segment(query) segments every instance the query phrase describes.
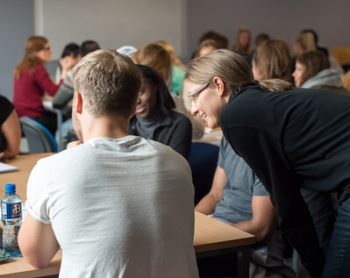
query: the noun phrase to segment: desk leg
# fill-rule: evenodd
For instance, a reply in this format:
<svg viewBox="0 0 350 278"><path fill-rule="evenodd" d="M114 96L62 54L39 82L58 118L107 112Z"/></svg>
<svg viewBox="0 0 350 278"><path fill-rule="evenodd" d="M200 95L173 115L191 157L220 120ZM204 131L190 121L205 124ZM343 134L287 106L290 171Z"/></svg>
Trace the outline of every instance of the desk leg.
<svg viewBox="0 0 350 278"><path fill-rule="evenodd" d="M249 248L243 248L237 252L237 271L238 277L243 278L249 278L249 256L250 252Z"/></svg>

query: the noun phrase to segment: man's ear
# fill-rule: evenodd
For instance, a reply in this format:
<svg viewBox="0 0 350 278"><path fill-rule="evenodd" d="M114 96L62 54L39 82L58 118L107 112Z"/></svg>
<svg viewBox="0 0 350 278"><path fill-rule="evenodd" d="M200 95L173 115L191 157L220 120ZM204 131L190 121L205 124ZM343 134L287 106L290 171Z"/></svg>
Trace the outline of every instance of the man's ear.
<svg viewBox="0 0 350 278"><path fill-rule="evenodd" d="M82 95L78 92L74 92L74 97L73 101L74 111L79 114L81 114L83 110L83 100Z"/></svg>
<svg viewBox="0 0 350 278"><path fill-rule="evenodd" d="M220 77L216 76L213 79L213 83L218 92L220 96L222 96L226 94L227 89L224 82Z"/></svg>

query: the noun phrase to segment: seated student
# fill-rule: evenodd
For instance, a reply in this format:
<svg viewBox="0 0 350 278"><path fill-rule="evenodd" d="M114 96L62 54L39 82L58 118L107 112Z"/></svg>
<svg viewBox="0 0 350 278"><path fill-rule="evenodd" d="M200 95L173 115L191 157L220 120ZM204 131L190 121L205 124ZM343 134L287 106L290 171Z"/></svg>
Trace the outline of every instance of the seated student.
<svg viewBox="0 0 350 278"><path fill-rule="evenodd" d="M175 104L163 79L150 67L142 65L137 65L143 79L142 86L138 98L134 117L130 120L129 129L129 134L141 136L141 137L154 140L169 146L186 158L188 158L192 141L192 126L190 120L184 115L175 111L174 112Z"/></svg>
<svg viewBox="0 0 350 278"><path fill-rule="evenodd" d="M77 140L77 137L74 132L71 119L65 121L61 127L61 135L63 139L64 137L64 145L66 145L70 142L74 140ZM100 46L96 41L92 40L87 40L83 41L80 47L80 58L85 56L90 53L100 49ZM63 93L65 94L60 94L55 101L60 103L64 102L65 103L70 102L73 98L73 94L67 94ZM63 89L69 89L65 86L63 86ZM70 92L72 92L71 90L70 88Z"/></svg>
<svg viewBox="0 0 350 278"><path fill-rule="evenodd" d="M268 39L259 44L255 50L253 55L252 62L252 72L255 80L261 81L262 80L272 79L275 78L284 80L288 82L291 82L292 59L290 51L287 43L281 40L276 40Z"/></svg>
<svg viewBox="0 0 350 278"><path fill-rule="evenodd" d="M205 40L200 43L196 51L196 53L195 57L200 57L208 54L218 49L221 49L218 47L220 47L218 43L214 40L210 39L206 40Z"/></svg>
<svg viewBox="0 0 350 278"><path fill-rule="evenodd" d="M171 58L169 54L163 47L158 44L154 43L150 43L142 47L135 52L133 56L134 63L145 65L150 67L160 75L170 89L171 83ZM203 121L194 117L190 114L190 108L191 107L187 106L188 97L181 96L181 97L175 94L171 94L175 102L176 106L176 111L183 114L190 119L193 127L193 139L199 139L203 137L204 131L204 126Z"/></svg>
<svg viewBox="0 0 350 278"><path fill-rule="evenodd" d="M287 277L293 277L292 271L283 265L283 243L280 232L275 232L271 241L267 239L272 236L276 224L275 212L268 193L262 184L242 158L237 155L224 137L221 142L217 169L215 173L211 190L196 206L196 210L205 214L212 214L213 217L240 229L255 235L257 240L258 246L252 249L251 266L252 277L276 275ZM221 275L227 275L225 268L222 264L214 261L211 263L219 264L222 269L218 270L215 266L207 266L210 262L204 260L205 270L201 267L203 263L199 260L200 272L212 272L217 274L222 271ZM221 258L217 260L225 261L227 258Z"/></svg>
<svg viewBox="0 0 350 278"><path fill-rule="evenodd" d="M343 87L341 75L334 69L330 68L329 60L323 52L319 51L310 51L303 54L296 58L296 63L295 70L293 73L293 75L296 87L317 89L323 91L325 91L339 95L345 95L349 93Z"/></svg>
<svg viewBox="0 0 350 278"><path fill-rule="evenodd" d="M251 32L248 28L242 27L240 27L236 35L233 46L232 45L232 50L241 54L249 55L251 50L250 51L251 40L251 36L252 38Z"/></svg>
<svg viewBox="0 0 350 278"><path fill-rule="evenodd" d="M56 108L61 109L66 107L68 103L72 100L74 92L74 90L72 82L72 70L71 70L67 73L66 77L52 101L53 107ZM71 57L72 59L73 67L78 63L81 57L80 52L80 47L78 44L74 43L70 43L65 46L61 55L61 59L67 57ZM61 67L59 66L56 72L56 82L59 82L61 71Z"/></svg>
<svg viewBox="0 0 350 278"><path fill-rule="evenodd" d="M24 57L20 64L15 68L14 89L14 105L19 117L25 116L33 118L48 128L51 133L54 134L57 127L57 123L56 114L44 110L42 99L45 93L54 96L73 65L73 61L70 57L66 57L60 60L62 68L59 84L53 83L47 71L44 66L44 64L50 62L52 53L48 41L45 37L37 36L31 36L26 40Z"/></svg>
<svg viewBox="0 0 350 278"><path fill-rule="evenodd" d="M0 158L9 158L13 157L18 154L21 136L20 128L20 124L18 119L17 114L11 102L6 98L0 95Z"/></svg>
<svg viewBox="0 0 350 278"><path fill-rule="evenodd" d="M86 40L82 42L80 47L81 51L81 57L83 57L90 53L95 51L101 49L99 43L93 40Z"/></svg>
<svg viewBox="0 0 350 278"><path fill-rule="evenodd" d="M299 34L297 38L294 43L294 48L296 56L297 57L304 53L308 52L309 51L320 51L325 54L330 63L330 67L340 74L344 74L343 68L341 66L331 54L327 48L319 46L318 37L317 33L312 29L303 29Z"/></svg>
<svg viewBox="0 0 350 278"><path fill-rule="evenodd" d="M180 59L176 56L174 48L170 43L164 40L160 40L155 42L157 44L163 47L168 53L170 55L172 67L171 72L171 86L169 90L170 92L175 94L179 96L180 95L181 95L182 88L182 84L184 76L185 66Z"/></svg>
<svg viewBox="0 0 350 278"><path fill-rule="evenodd" d="M197 49L192 53L191 58L192 59L193 59L197 56L198 52L197 50L202 43L203 42L208 40L212 41L211 40L215 41L215 47L217 47L217 49L222 49L220 48L228 49L229 45L229 41L227 37L215 31L210 30L202 34L199 39L197 45Z"/></svg>
<svg viewBox="0 0 350 278"><path fill-rule="evenodd" d="M34 167L28 182L26 207L28 211L19 233L19 244L24 257L30 264L40 268L46 267L60 247L62 250L62 260L59 277L198 277L193 246L194 226L193 188L190 169L186 161L169 147L159 143L136 136L130 136L127 132L128 122L134 111L141 82L140 73L130 59L112 50L98 50L84 57L74 70L73 80L75 91L73 106L73 117L74 127L79 138L68 150L41 160Z"/></svg>

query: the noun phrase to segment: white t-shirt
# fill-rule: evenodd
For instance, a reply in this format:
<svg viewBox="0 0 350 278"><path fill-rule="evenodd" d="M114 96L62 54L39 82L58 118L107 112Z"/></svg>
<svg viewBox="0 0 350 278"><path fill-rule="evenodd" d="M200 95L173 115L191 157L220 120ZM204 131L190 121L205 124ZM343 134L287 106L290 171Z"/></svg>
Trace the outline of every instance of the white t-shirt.
<svg viewBox="0 0 350 278"><path fill-rule="evenodd" d="M193 245L194 221L193 187L190 168L185 160L169 147L153 141L134 136L127 136L119 139L103 138L94 138L83 144L39 161L31 173L28 183L26 208L33 218L44 223L50 223L63 252L60 277L198 277Z"/></svg>

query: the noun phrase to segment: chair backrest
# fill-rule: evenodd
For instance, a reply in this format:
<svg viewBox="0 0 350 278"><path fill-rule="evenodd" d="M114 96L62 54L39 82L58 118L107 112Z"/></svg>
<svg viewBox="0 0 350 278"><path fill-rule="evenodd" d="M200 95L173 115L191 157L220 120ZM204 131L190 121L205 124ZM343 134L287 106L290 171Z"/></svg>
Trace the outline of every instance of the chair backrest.
<svg viewBox="0 0 350 278"><path fill-rule="evenodd" d="M21 117L20 120L22 128L24 134L27 139L29 149L29 153L57 152L57 143L55 139L48 129L40 123L33 119L28 117Z"/></svg>
<svg viewBox="0 0 350 278"><path fill-rule="evenodd" d="M191 148L190 154L188 159L192 172L193 183L195 187L195 203L197 204L210 190L215 172L217 165L218 155L219 151L219 147L213 144L206 143L202 142L193 142Z"/></svg>

